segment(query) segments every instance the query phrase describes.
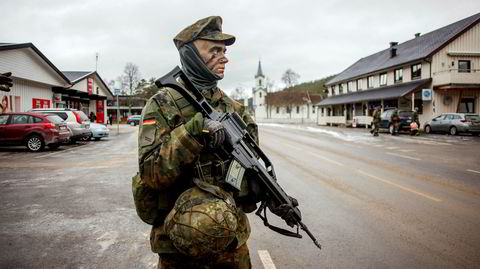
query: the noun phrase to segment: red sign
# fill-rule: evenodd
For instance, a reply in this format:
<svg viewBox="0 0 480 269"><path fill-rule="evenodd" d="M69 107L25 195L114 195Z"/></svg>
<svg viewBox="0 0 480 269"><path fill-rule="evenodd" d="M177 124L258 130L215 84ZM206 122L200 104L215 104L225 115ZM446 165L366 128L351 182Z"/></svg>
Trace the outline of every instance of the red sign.
<svg viewBox="0 0 480 269"><path fill-rule="evenodd" d="M105 118L104 101L102 100L97 100L96 105L96 122L99 123L103 123L105 122Z"/></svg>
<svg viewBox="0 0 480 269"><path fill-rule="evenodd" d="M34 98L32 100L32 108L50 108L50 100Z"/></svg>
<svg viewBox="0 0 480 269"><path fill-rule="evenodd" d="M92 78L88 78L87 81L87 91L90 96L93 92L93 80Z"/></svg>

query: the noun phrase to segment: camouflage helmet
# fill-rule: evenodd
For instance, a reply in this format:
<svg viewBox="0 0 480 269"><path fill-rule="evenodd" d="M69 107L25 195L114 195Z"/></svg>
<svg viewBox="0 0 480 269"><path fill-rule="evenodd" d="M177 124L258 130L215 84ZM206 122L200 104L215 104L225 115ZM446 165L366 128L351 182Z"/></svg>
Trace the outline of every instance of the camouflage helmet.
<svg viewBox="0 0 480 269"><path fill-rule="evenodd" d="M187 190L180 195L176 201L174 207L165 219L165 230L175 247L183 254L196 258L203 258L215 256L225 251L228 246L234 241L238 227L239 217L235 203L231 196L219 188L215 192L222 192L223 199L198 187L194 187Z"/></svg>
<svg viewBox="0 0 480 269"><path fill-rule="evenodd" d="M185 28L174 38L174 42L177 48L178 49L185 44L198 39L202 39L216 41L224 41L226 46L232 45L235 41L235 37L226 33L222 33L222 18L219 16L209 16L211 17L204 18Z"/></svg>

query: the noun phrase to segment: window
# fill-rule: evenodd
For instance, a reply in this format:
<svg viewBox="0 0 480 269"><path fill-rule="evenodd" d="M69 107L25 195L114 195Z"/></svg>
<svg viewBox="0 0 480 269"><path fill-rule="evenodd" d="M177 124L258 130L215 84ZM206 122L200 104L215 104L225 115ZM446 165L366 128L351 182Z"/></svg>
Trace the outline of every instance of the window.
<svg viewBox="0 0 480 269"><path fill-rule="evenodd" d="M276 114L279 114L279 107L276 107Z"/></svg>
<svg viewBox="0 0 480 269"><path fill-rule="evenodd" d="M335 86L332 86L331 88L331 92L334 97L335 94Z"/></svg>
<svg viewBox="0 0 480 269"><path fill-rule="evenodd" d="M394 74L394 82L397 83L402 82L403 80L403 70L401 67L400 69L396 69L394 72L395 76Z"/></svg>
<svg viewBox="0 0 480 269"><path fill-rule="evenodd" d="M260 78L259 82L259 86L262 86L262 80Z"/></svg>
<svg viewBox="0 0 480 269"><path fill-rule="evenodd" d="M384 86L387 85L387 73L382 73L378 76L380 76L380 86Z"/></svg>
<svg viewBox="0 0 480 269"><path fill-rule="evenodd" d="M64 120L67 120L68 116L67 113L63 112L47 112L49 113L58 115L58 116Z"/></svg>
<svg viewBox="0 0 480 269"><path fill-rule="evenodd" d="M470 60L459 60L458 63L458 72L466 73L470 73L471 71L471 64Z"/></svg>
<svg viewBox="0 0 480 269"><path fill-rule="evenodd" d="M31 122L31 120L30 116L26 115L13 115L12 118L12 124L26 124L30 122Z"/></svg>
<svg viewBox="0 0 480 269"><path fill-rule="evenodd" d="M312 114L315 114L315 106L312 106Z"/></svg>
<svg viewBox="0 0 480 269"><path fill-rule="evenodd" d="M475 113L475 98L461 98L460 102L459 111L461 113Z"/></svg>
<svg viewBox="0 0 480 269"><path fill-rule="evenodd" d="M361 91L363 89L362 80L363 79L359 79L356 81L357 85L357 91Z"/></svg>
<svg viewBox="0 0 480 269"><path fill-rule="evenodd" d="M412 80L415 79L421 78L421 66L422 68L421 64L416 64L411 66L411 72Z"/></svg>
<svg viewBox="0 0 480 269"><path fill-rule="evenodd" d="M373 76L369 76L367 80L367 88L373 88L374 78Z"/></svg>
<svg viewBox="0 0 480 269"><path fill-rule="evenodd" d="M339 84L339 94L343 94L343 85L341 84Z"/></svg>
<svg viewBox="0 0 480 269"><path fill-rule="evenodd" d="M37 117L33 117L33 123L40 123L44 120L42 119Z"/></svg>
<svg viewBox="0 0 480 269"><path fill-rule="evenodd" d="M259 96L261 99L262 95L262 92L259 92Z"/></svg>
<svg viewBox="0 0 480 269"><path fill-rule="evenodd" d="M8 118L10 116L6 115L2 115L1 117L0 115L0 125L4 125L7 124Z"/></svg>
<svg viewBox="0 0 480 269"><path fill-rule="evenodd" d="M354 85L354 81L349 81L347 85L347 92L349 92L353 91Z"/></svg>
<svg viewBox="0 0 480 269"><path fill-rule="evenodd" d="M299 114L300 108L299 106L296 106L296 113Z"/></svg>

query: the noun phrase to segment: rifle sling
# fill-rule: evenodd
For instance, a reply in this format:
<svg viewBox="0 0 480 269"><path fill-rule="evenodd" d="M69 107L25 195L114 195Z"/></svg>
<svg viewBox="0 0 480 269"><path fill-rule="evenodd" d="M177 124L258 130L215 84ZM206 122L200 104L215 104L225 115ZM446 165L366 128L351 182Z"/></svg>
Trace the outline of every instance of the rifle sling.
<svg viewBox="0 0 480 269"><path fill-rule="evenodd" d="M298 231L298 225L297 228L297 233L295 233L285 229L269 224L268 221L266 214L266 209L267 209L265 200L264 202L263 200L259 208L256 212L255 214L261 218L262 219L265 226L274 231L285 236L293 237L298 238L302 238L302 236ZM263 212L263 217L262 214L262 210Z"/></svg>

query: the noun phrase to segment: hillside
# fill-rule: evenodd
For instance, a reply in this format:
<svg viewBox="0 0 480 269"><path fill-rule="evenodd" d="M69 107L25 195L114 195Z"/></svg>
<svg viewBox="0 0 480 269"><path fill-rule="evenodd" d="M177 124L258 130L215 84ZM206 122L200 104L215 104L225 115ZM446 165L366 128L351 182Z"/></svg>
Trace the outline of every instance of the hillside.
<svg viewBox="0 0 480 269"><path fill-rule="evenodd" d="M324 97L326 97L327 93L326 92L327 89L325 85L326 82L331 79L337 75L332 75L321 79L309 82L305 82L294 86L293 87L285 88L284 91L300 91L304 92L307 91L312 94L319 94L323 96Z"/></svg>

